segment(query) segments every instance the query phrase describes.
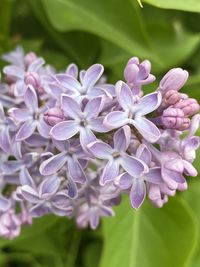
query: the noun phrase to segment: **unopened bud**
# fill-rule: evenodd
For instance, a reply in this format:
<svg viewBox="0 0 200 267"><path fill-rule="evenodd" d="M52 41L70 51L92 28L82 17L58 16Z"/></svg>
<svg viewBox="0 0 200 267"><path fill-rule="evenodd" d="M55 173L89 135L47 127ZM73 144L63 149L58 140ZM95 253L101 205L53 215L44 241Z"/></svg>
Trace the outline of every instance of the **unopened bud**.
<svg viewBox="0 0 200 267"><path fill-rule="evenodd" d="M64 115L63 111L59 108L55 107L54 108L50 108L44 115L44 119L47 124L51 126L53 126L60 122L62 122L64 119Z"/></svg>

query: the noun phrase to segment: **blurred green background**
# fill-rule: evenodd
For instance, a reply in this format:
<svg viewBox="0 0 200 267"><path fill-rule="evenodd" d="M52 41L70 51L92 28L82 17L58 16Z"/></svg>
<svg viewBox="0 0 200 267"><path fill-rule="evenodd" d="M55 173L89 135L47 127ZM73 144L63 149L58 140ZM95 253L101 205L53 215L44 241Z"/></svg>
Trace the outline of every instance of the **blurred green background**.
<svg viewBox="0 0 200 267"><path fill-rule="evenodd" d="M186 69L190 72L190 77L183 91L188 93L192 97L200 99L200 12L200 0L144 0L142 9L137 0L0 0L0 55L12 49L17 45L22 45L26 51L34 51L45 58L47 62L54 65L58 70L62 70L71 62L77 63L80 68L86 68L90 65L97 62L104 64L106 74L112 83L122 78L124 65L130 57L137 56L141 59L149 59L152 63L152 73L156 75L158 81L169 68L179 66ZM116 217L105 219L97 231L85 230L77 230L74 222L66 219L49 216L36 220L31 228L24 228L20 237L12 241L0 239L0 266L5 267L130 267L200 267L200 181L198 177L189 179L189 191L176 195L163 209L155 209L147 201L139 211L132 210L126 198L116 210ZM200 170L200 152L194 165ZM156 88L156 83L146 88L146 92ZM0 60L0 66L3 67L4 62Z"/></svg>

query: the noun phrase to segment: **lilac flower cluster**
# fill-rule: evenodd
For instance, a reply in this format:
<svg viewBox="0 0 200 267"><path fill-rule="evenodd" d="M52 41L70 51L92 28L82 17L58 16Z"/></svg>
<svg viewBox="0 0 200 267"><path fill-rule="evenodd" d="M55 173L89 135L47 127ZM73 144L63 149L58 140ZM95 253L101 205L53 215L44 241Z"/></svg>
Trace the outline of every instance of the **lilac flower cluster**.
<svg viewBox="0 0 200 267"><path fill-rule="evenodd" d="M13 238L20 234L21 224L32 224L32 219L50 213L75 219L79 227L90 226L93 230L98 226L101 216L114 216L113 206L119 205L122 194L129 194L132 208L137 209L142 205L146 196L154 206L161 207L168 201L168 197L175 195L177 190L182 191L187 189L186 176L196 176L197 172L192 164L195 158L195 152L199 145L199 139L195 134L200 124L199 105L196 100L180 92L188 77L188 72L180 68L175 68L166 73L160 82L158 88L152 93L144 95L143 86L150 84L155 80L155 76L151 74L151 63L147 60L140 63L137 57L130 58L124 70L124 81L119 81L114 85L106 83L102 76L104 69L101 64L94 64L86 70L79 70L75 64L70 64L65 71L58 74L52 66L44 65L45 61L34 53L25 54L20 46L16 50L3 56L3 59L10 64L3 69L2 80L0 84L0 200L0 237Z"/></svg>

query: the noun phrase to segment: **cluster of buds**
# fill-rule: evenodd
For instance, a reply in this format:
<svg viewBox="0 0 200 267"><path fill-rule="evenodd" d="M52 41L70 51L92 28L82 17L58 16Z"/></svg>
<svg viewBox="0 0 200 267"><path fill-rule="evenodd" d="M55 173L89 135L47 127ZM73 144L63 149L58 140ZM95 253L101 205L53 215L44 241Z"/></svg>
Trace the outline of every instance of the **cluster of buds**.
<svg viewBox="0 0 200 267"><path fill-rule="evenodd" d="M75 64L70 64L63 72L57 73L53 67L45 64L45 60L32 53L25 54L22 48L18 48L2 57L10 64L3 68L2 80L0 84L0 236L7 238L13 238L19 235L22 224L31 225L33 217L40 217L49 213L75 219L78 227L85 227L89 226L94 230L98 225L102 216L114 216L113 206L120 204L122 194L127 194L130 199L130 206L137 210L147 197L154 206L161 207L168 201L169 196L175 195L177 190L182 191L187 189L187 176L197 176L197 172L192 164L196 157L195 153L199 145L199 138L195 134L199 127L200 119L198 102L179 91L188 79L188 72L179 68L172 69L161 80L158 88L152 93L144 95L143 87L154 81L156 77L151 74L151 63L147 60L140 63L138 58L134 57L129 60L124 71L125 81L117 81L115 85L106 83L102 76L105 68L100 64L94 64L86 70L79 70Z"/></svg>

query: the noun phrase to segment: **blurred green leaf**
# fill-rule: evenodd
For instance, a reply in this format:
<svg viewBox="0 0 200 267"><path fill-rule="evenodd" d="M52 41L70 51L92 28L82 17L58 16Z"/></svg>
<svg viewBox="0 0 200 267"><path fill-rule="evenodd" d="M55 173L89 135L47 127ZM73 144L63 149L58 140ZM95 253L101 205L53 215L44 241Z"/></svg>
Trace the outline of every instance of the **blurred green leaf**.
<svg viewBox="0 0 200 267"><path fill-rule="evenodd" d="M200 12L200 1L198 0L142 0L142 1L160 8L171 9L181 10L195 12Z"/></svg>
<svg viewBox="0 0 200 267"><path fill-rule="evenodd" d="M182 197L186 200L189 205L194 216L198 227L199 232L198 237L198 242L196 248L197 248L195 253L192 259L192 263L188 266L193 267L199 267L200 265L200 207L199 203L200 189L200 182L199 177L197 178L191 178L192 180L189 184L189 189L182 194Z"/></svg>
<svg viewBox="0 0 200 267"><path fill-rule="evenodd" d="M196 225L187 205L183 202L175 198L171 199L167 205L161 209L154 208L147 201L139 211L135 211L131 209L128 197L116 210L116 217L112 219L104 219L103 224L105 242L100 267L117 267L126 266L135 267L139 266L146 267L184 267L189 260L194 250L197 236Z"/></svg>
<svg viewBox="0 0 200 267"><path fill-rule="evenodd" d="M200 35L195 33L188 33L183 30L181 26L177 24L175 25L168 20L164 24L159 21L152 25L150 21L146 22L145 15L143 18L143 12L136 2L135 0L128 1L112 0L95 1L89 0L84 1L80 0L75 1L69 0L42 0L49 19L53 26L59 31L64 32L76 29L91 32L109 41L122 49L121 54L136 55L143 59L148 58L155 64L157 69L165 69L184 60L196 49L200 39ZM113 63L112 54L113 47L110 46L111 55L106 60L108 64L110 58ZM155 13L159 13L156 9Z"/></svg>

